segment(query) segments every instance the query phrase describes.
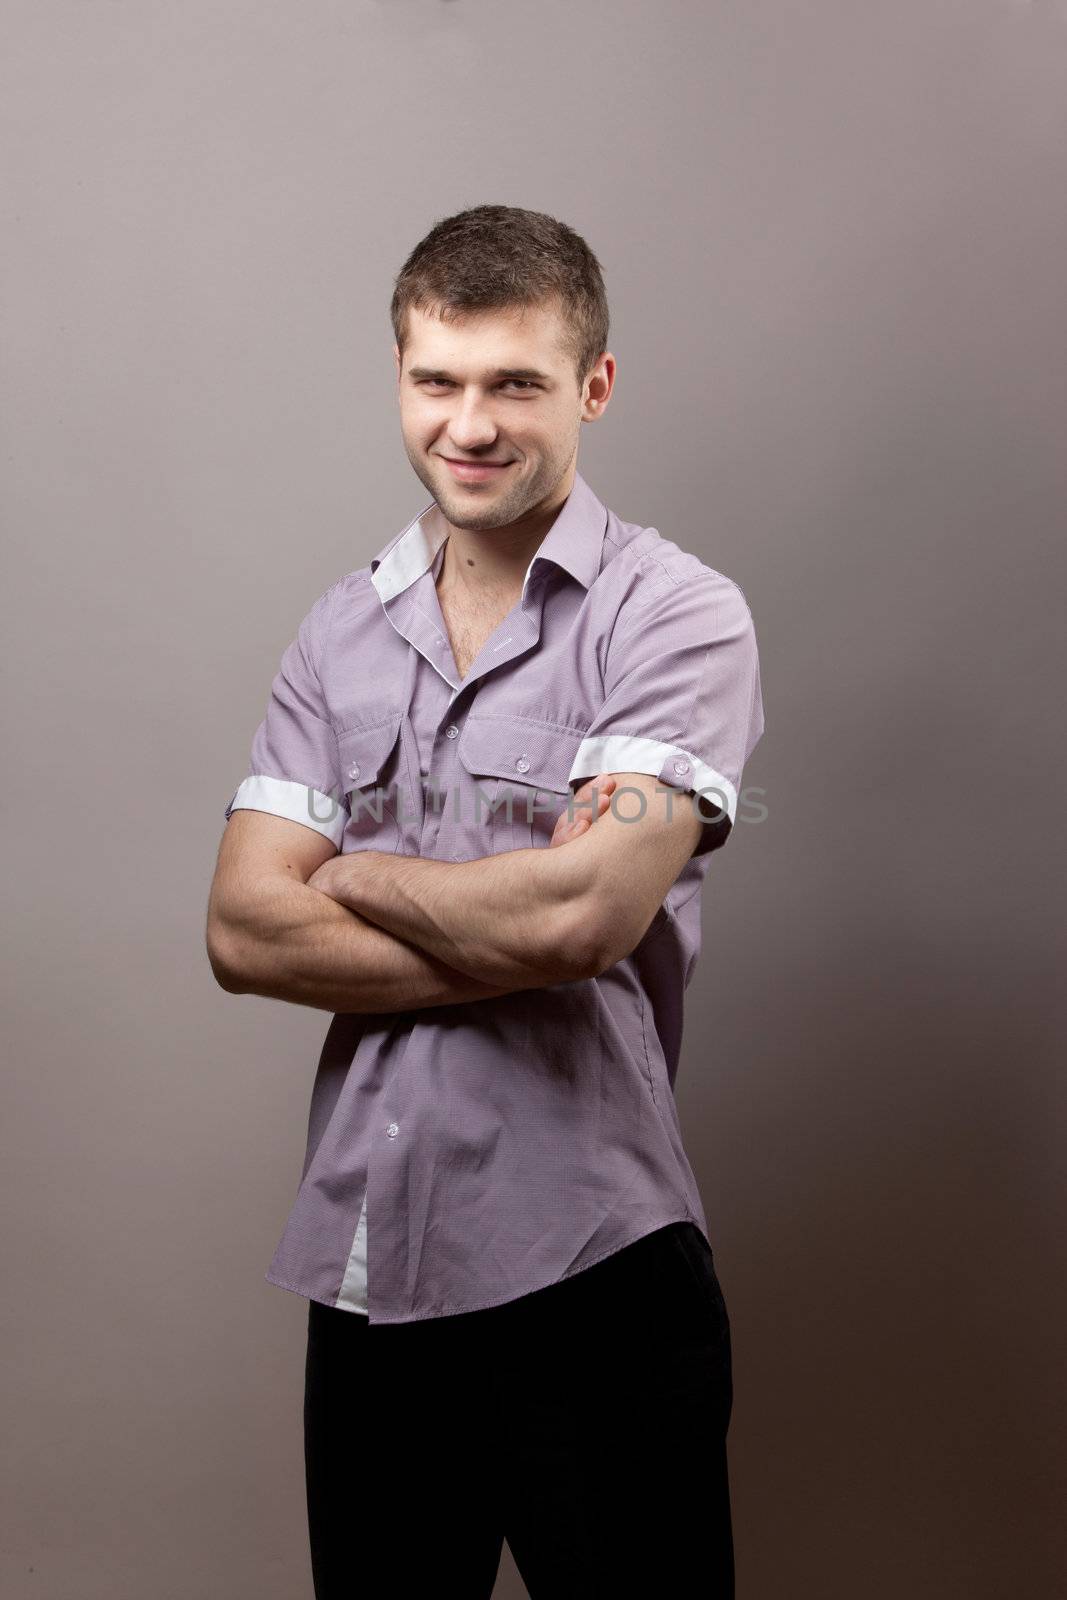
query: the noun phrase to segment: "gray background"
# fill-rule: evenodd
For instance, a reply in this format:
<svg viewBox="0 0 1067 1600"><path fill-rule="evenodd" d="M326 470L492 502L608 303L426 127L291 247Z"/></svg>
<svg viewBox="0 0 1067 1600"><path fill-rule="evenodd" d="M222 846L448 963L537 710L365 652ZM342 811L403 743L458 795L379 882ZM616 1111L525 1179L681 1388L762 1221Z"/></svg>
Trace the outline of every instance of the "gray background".
<svg viewBox="0 0 1067 1600"><path fill-rule="evenodd" d="M485 200L545 209L579 229L604 263L619 377L608 415L584 433L578 467L619 516L655 526L743 585L760 637L767 730L744 780L766 788L767 822L742 826L711 870L677 1097L731 1315L736 1366L731 1469L741 1599L1052 1596L1066 1580L1053 1529L1061 1506L1064 1172L1061 672L1064 520L1067 8L1062 0L817 0L735 5L410 0L14 3L3 4L5 643L7 1058L3 1125L5 1462L0 1588L13 1600L289 1600L310 1595L300 1425L306 1302L262 1280L298 1182L310 1085L327 1014L218 990L202 946L207 893L223 822L282 651L314 598L403 527L425 501L401 448L387 310L394 273L433 220ZM406 1528L357 1528L357 1538L395 1540L400 1584ZM506 1553L497 1595L523 1593Z"/></svg>

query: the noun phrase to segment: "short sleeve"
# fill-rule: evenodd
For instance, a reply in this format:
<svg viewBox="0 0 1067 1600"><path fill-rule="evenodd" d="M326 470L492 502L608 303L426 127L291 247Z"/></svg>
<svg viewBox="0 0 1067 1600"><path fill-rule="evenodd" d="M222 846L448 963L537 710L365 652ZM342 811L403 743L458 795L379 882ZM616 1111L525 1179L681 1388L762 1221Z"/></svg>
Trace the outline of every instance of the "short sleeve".
<svg viewBox="0 0 1067 1600"><path fill-rule="evenodd" d="M709 568L682 580L666 574L654 598L643 605L629 622L619 617L620 633L611 640L605 672L605 697L577 752L568 781L583 780L602 772L638 772L656 776L661 783L702 797L697 804L707 820L694 854L702 855L725 844L735 821L743 769L764 729L757 640L750 610L740 587Z"/></svg>
<svg viewBox="0 0 1067 1600"><path fill-rule="evenodd" d="M253 736L247 773L224 812L227 819L235 809L256 809L293 820L324 835L339 849L349 813L339 798L343 792L339 764L337 737L324 702L320 672L337 585L321 596L299 625L297 636L285 650L273 683L265 716Z"/></svg>

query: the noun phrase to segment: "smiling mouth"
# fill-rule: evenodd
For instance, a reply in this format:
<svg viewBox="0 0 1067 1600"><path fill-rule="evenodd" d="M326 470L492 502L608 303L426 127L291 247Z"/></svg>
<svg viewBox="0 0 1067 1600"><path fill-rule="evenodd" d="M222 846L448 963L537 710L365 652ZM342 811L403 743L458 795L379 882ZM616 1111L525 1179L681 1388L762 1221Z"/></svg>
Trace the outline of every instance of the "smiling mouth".
<svg viewBox="0 0 1067 1600"><path fill-rule="evenodd" d="M478 481L489 477L514 463L510 461L497 463L491 462L464 461L446 457L442 457L457 477L464 481Z"/></svg>

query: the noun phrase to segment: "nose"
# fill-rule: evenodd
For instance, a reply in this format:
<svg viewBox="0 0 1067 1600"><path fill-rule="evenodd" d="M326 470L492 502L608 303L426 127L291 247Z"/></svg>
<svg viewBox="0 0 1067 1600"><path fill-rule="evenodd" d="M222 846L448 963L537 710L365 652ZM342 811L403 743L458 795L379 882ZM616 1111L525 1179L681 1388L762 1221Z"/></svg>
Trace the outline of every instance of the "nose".
<svg viewBox="0 0 1067 1600"><path fill-rule="evenodd" d="M483 447L491 446L496 438L497 430L484 401L472 393L467 393L449 420L448 434L458 453L471 452Z"/></svg>

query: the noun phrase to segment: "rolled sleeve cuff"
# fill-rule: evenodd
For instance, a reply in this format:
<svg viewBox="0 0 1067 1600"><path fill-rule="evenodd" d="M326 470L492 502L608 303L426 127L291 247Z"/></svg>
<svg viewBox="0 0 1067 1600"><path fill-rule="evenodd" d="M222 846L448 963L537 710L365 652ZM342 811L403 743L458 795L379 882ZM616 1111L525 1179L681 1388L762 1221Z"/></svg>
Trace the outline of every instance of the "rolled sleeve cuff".
<svg viewBox="0 0 1067 1600"><path fill-rule="evenodd" d="M736 815L738 798L736 788L723 774L685 748L650 738L630 735L603 735L585 739L579 747L568 776L568 782L585 779L602 772L638 772L654 776L667 785L707 796L708 803L720 810L725 810L732 827Z"/></svg>
<svg viewBox="0 0 1067 1600"><path fill-rule="evenodd" d="M226 819L235 809L253 809L286 818L320 833L340 849L348 816L344 807L335 799L305 784L290 780L260 775L246 777L239 786L225 813Z"/></svg>

